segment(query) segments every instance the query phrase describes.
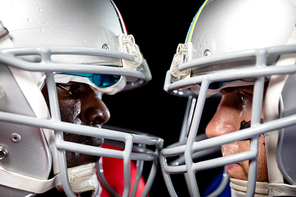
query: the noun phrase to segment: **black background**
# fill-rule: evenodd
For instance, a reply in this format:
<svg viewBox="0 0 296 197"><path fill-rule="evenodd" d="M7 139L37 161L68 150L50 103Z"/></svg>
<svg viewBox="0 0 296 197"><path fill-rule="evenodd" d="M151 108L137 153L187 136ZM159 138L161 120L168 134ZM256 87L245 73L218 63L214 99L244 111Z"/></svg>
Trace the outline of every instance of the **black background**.
<svg viewBox="0 0 296 197"><path fill-rule="evenodd" d="M179 1L146 1L132 0L126 1L118 0L114 0L122 15L128 30L128 33L134 35L136 42L139 46L141 51L149 66L152 74L152 80L144 87L131 91L119 93L113 96L104 96L103 100L108 107L111 113L111 118L107 124L139 131L155 135L164 139L164 147L178 141L180 131L186 106L187 98L183 98L170 95L163 90L164 81L166 72L169 68L177 47L179 43L184 43L188 29L195 15L203 1L192 1L187 0ZM159 196L169 196L160 171L160 168L150 193L150 197ZM204 112L206 116L203 122L202 129L203 129L215 110L217 103L207 103ZM181 179L175 183L179 192L179 196L188 196L182 177ZM203 190L208 183L209 172L204 172L199 190Z"/></svg>

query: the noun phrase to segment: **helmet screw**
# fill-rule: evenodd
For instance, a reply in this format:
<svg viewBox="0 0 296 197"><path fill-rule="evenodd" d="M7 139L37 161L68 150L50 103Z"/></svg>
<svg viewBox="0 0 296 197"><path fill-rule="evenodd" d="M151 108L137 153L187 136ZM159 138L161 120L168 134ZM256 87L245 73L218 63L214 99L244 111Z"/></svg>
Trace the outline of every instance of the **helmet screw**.
<svg viewBox="0 0 296 197"><path fill-rule="evenodd" d="M211 54L210 49L209 51L208 49L204 51L204 57L212 55Z"/></svg>
<svg viewBox="0 0 296 197"><path fill-rule="evenodd" d="M20 141L21 139L21 135L20 135L17 133L12 133L10 137L11 142L16 143Z"/></svg>
<svg viewBox="0 0 296 197"><path fill-rule="evenodd" d="M7 148L6 150L5 148L0 146L0 161L6 158L8 154Z"/></svg>
<svg viewBox="0 0 296 197"><path fill-rule="evenodd" d="M104 43L102 46L102 49L109 50L110 48L109 44L108 43Z"/></svg>

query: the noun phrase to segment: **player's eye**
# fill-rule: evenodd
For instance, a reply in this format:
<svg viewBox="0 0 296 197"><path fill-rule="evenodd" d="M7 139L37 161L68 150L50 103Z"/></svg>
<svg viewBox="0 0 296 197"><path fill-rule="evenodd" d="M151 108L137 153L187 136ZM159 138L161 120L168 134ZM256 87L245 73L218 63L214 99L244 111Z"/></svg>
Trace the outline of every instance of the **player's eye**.
<svg viewBox="0 0 296 197"><path fill-rule="evenodd" d="M252 96L250 95L248 95L244 93L240 92L239 94L238 92L238 95L241 101L244 103L250 100L252 100Z"/></svg>
<svg viewBox="0 0 296 197"><path fill-rule="evenodd" d="M58 87L64 90L69 92L71 89L71 85L69 85L57 84Z"/></svg>

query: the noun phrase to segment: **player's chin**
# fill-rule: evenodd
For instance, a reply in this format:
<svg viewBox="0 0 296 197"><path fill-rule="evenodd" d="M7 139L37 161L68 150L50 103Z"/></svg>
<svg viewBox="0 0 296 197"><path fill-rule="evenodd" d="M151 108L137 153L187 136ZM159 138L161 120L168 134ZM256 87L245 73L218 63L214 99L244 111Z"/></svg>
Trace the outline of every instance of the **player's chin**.
<svg viewBox="0 0 296 197"><path fill-rule="evenodd" d="M241 165L237 163L233 164L230 164L226 166L226 171L228 175L232 178L243 180L247 180L247 177Z"/></svg>

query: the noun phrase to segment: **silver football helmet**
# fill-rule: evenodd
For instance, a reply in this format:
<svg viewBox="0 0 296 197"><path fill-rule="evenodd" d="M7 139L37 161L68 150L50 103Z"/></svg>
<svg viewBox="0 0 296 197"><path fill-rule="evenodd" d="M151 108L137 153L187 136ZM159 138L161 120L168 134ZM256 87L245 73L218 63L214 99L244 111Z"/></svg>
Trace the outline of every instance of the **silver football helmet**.
<svg viewBox="0 0 296 197"><path fill-rule="evenodd" d="M79 82L88 84L99 96L103 94L114 94L120 91L133 89L144 85L152 78L147 63L140 52L133 36L128 35L121 15L113 1L109 0L84 1L80 0L68 1L64 0L54 1L33 0L35 1L10 0L0 2L0 148L0 196L32 196L58 186L69 196L75 196L72 186L73 182L69 183L70 176L66 166L65 151L80 153L89 155L122 159L124 163L124 189L123 196L134 195L137 190L137 181L131 189L130 170L130 164L133 160L137 162L138 169L136 181L140 180L144 161L150 161L151 171L142 195L147 196L156 173L156 164L158 160L158 152L162 145L162 139L142 133L131 133L108 129L73 124L61 121L55 83ZM64 133L100 138L104 138L104 143L121 148L116 150L64 141L63 137ZM102 173L104 169L98 168L100 182L115 196L119 196L108 185ZM41 92L43 85L47 83L50 107L50 111ZM53 171L54 177L49 177L50 171ZM93 166L89 166L90 170L93 170Z"/></svg>
<svg viewBox="0 0 296 197"><path fill-rule="evenodd" d="M240 192L246 192L248 196L253 196L256 186L256 178L258 147L258 139L261 134L265 135L269 181L264 192L268 191L270 196L296 195L295 141L296 115L294 97L295 77L296 67L295 63L296 57L296 3L292 0L206 0L199 10L192 22L184 44L179 45L165 80L164 90L174 95L189 97L188 104L179 142L162 149L160 157L161 167L166 184L171 196L177 196L171 177L175 174L184 174L189 192L191 196L199 196L199 189L197 183L197 179L203 180L204 176L199 178L196 172L208 169L224 166L242 161L249 160L248 181L238 181ZM254 85L251 124L250 128L208 139L200 139L204 131L199 130L200 122L206 99L215 95L219 96L219 92L222 88ZM250 151L207 160L201 158L213 152L222 145L244 140L251 140ZM260 123L262 105L264 105L264 123ZM225 173L222 184L227 185L229 177ZM222 185L211 196L217 196L222 190ZM264 85L268 81L268 86L264 97Z"/></svg>

